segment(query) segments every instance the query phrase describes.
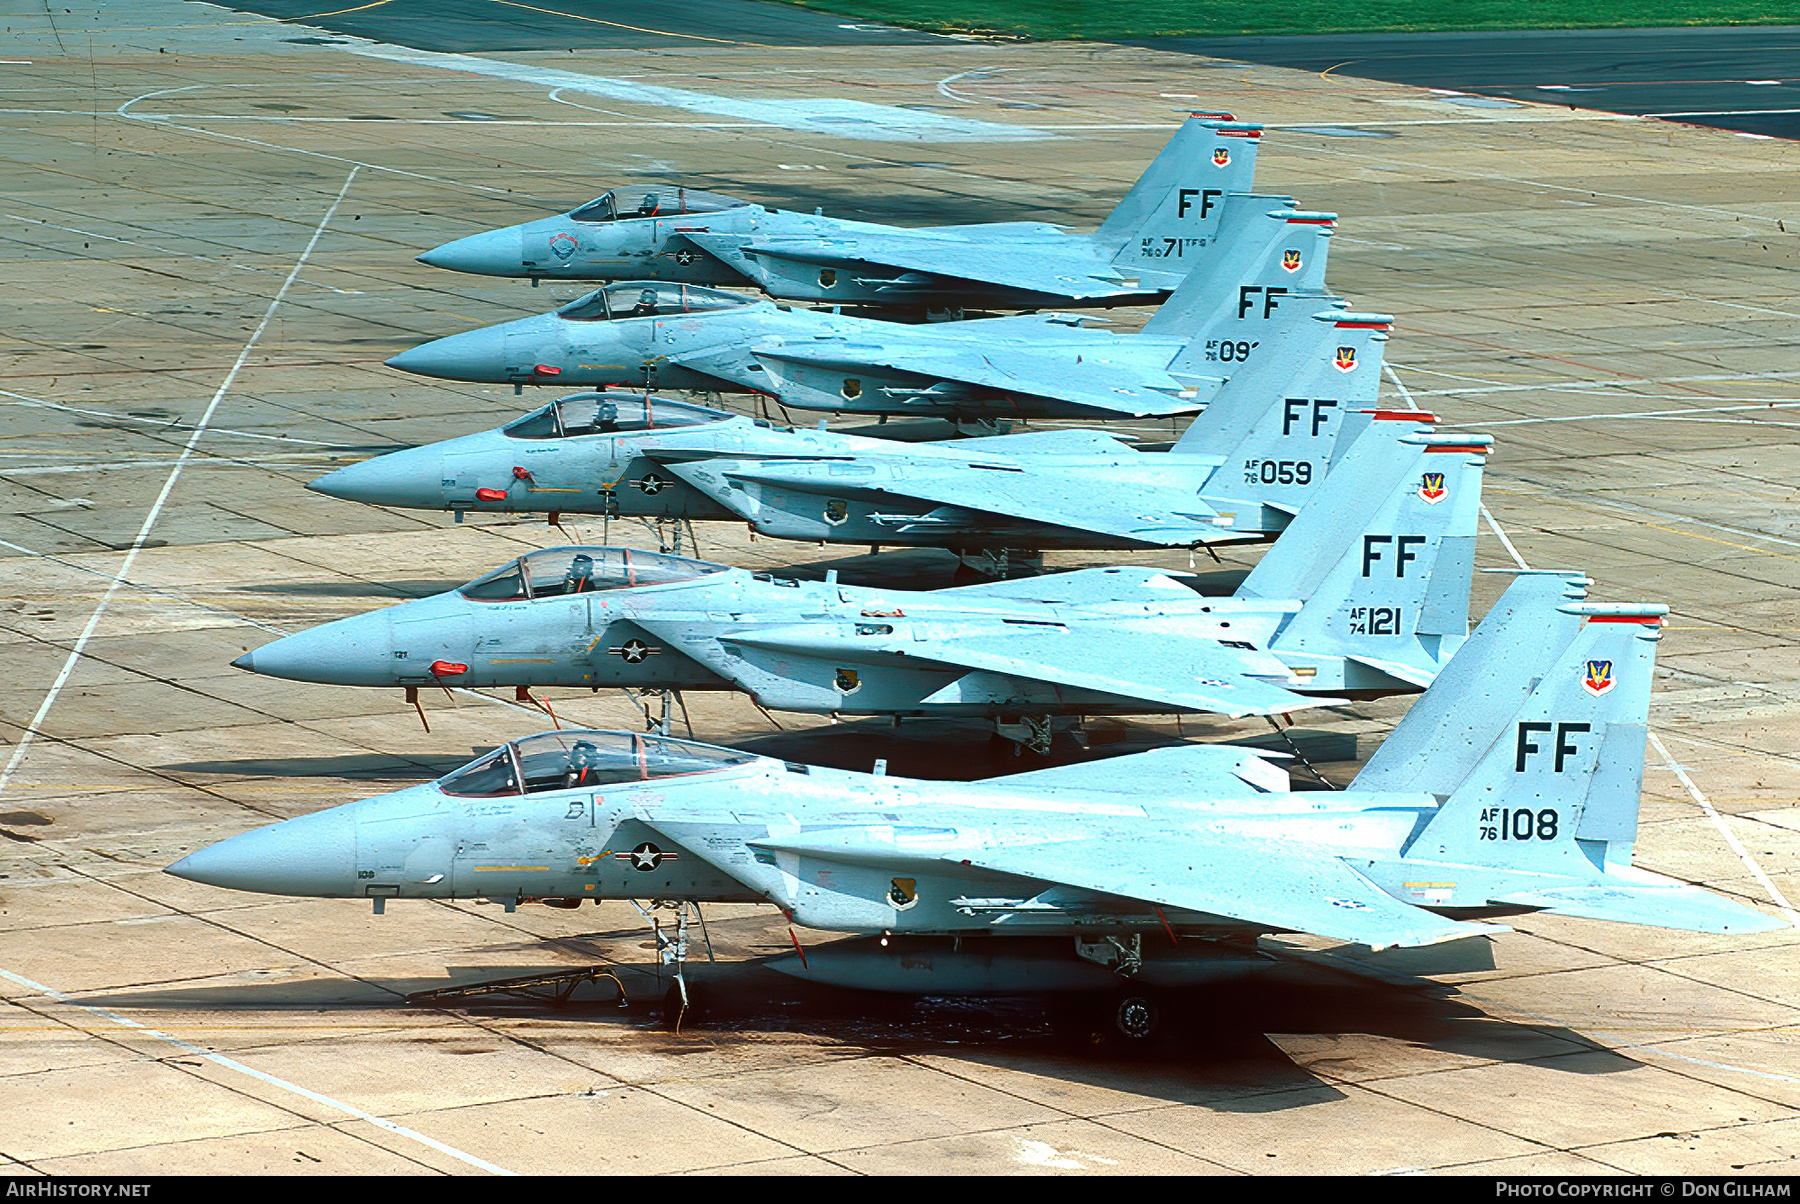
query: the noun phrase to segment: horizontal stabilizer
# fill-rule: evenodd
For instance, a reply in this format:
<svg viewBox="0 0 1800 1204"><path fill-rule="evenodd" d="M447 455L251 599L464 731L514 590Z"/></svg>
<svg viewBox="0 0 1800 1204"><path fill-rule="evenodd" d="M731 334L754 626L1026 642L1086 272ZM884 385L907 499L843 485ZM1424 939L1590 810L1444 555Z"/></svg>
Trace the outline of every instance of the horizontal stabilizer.
<svg viewBox="0 0 1800 1204"><path fill-rule="evenodd" d="M1538 907L1554 914L1726 935L1771 931L1788 927L1786 922L1687 883L1670 882L1665 884L1607 883L1572 885L1517 892L1496 900L1503 904Z"/></svg>

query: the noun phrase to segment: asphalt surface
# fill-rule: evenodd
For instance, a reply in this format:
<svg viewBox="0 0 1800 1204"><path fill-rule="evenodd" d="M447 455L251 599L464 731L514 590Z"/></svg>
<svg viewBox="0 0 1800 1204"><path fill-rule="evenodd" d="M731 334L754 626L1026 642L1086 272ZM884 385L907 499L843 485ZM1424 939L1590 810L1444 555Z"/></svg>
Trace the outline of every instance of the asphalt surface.
<svg viewBox="0 0 1800 1204"><path fill-rule="evenodd" d="M1283 67L1471 93L1476 98L1498 98L1661 117L1686 123L1783 138L1800 138L1800 27L1741 27L1161 39L1140 43L1157 48Z"/></svg>
<svg viewBox="0 0 1800 1204"><path fill-rule="evenodd" d="M1734 27L1152 39L1137 44L1177 52L1470 93L1473 99L1566 103L1572 107L1648 116L1766 136L1800 139L1800 27L1742 26ZM467 53L560 49L655 49L676 46L869 46L929 44L942 38L763 0L702 0L635 11L595 0L546 0L541 6L514 0L387 0L319 14L320 0L257 0L233 7L342 34L428 50ZM311 42L319 37L309 29L296 31L296 40Z"/></svg>
<svg viewBox="0 0 1800 1204"><path fill-rule="evenodd" d="M335 5L326 0L259 0L230 7L342 34L426 50L460 53L573 49L645 49L703 45L766 46L865 46L921 44L943 41L935 35L858 22L848 17L759 0L685 0L679 5L635 6L592 0L545 0L540 4L498 0L381 0L375 4ZM309 29L295 35L309 41L318 36Z"/></svg>

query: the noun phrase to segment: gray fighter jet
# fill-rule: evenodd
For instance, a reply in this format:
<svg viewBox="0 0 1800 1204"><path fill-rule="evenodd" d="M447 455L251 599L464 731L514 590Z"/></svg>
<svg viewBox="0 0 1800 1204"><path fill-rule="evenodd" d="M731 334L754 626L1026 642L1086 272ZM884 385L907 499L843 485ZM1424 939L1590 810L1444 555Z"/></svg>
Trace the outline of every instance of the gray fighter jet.
<svg viewBox="0 0 1800 1204"><path fill-rule="evenodd" d="M1241 195L1228 199L1210 253L1138 333L1118 334L1086 327L1098 319L1055 313L914 325L787 306L721 290L646 282L609 285L552 312L443 338L400 352L388 365L435 378L489 383L632 386L767 394L794 408L880 415L916 415L975 421L1025 417L1136 417L1192 413L1207 403L1236 365L1270 356L1270 341L1299 299L1323 287L1333 215L1297 212L1286 198Z"/></svg>
<svg viewBox="0 0 1800 1204"><path fill-rule="evenodd" d="M1188 711L1268 715L1320 703L1319 696L1374 697L1427 686L1465 638L1486 436L1446 436L1408 422L1371 423L1231 599L1201 597L1163 569L1102 568L932 592L910 592L801 581L617 547L559 547L528 554L456 590L316 627L246 653L234 665L276 677L343 685L405 687L424 685L514 686L525 699L536 686L620 686L643 690L736 689L770 709L832 714L993 718L999 732L1041 753L1050 751L1052 716Z"/></svg>
<svg viewBox="0 0 1800 1204"><path fill-rule="evenodd" d="M484 275L559 280L654 281L679 284L755 286L775 297L818 303L928 310L1009 309L1155 303L1168 295L1208 254L1224 197L1251 191L1260 126L1197 114L1186 121L1096 233L1079 235L1047 223L1013 222L912 229L769 209L718 194L665 185L617 189L566 214L462 238L418 256L425 264Z"/></svg>
<svg viewBox="0 0 1800 1204"><path fill-rule="evenodd" d="M774 959L776 970L858 988L945 994L1112 988L1117 1031L1142 1040L1157 1031L1157 988L1254 969L1256 934L1295 931L1378 948L1421 945L1504 930L1490 920L1533 911L1732 935L1777 929L1783 922L1695 886L1632 867L1654 655L1664 606L1586 602L1579 575L1522 574L1352 783L1342 792L1292 793L1279 757L1242 747L1185 746L962 784L821 769L653 735L557 730L510 742L440 780L253 830L187 855L168 870L185 879L243 891L340 899L473 898L504 902L654 899L680 904L681 922L663 955L677 973L671 1012L684 1006L688 903L768 902L799 924L858 937Z"/></svg>
<svg viewBox="0 0 1800 1204"><path fill-rule="evenodd" d="M380 505L469 512L577 514L667 519L747 521L759 534L821 542L938 547L959 551L972 571L1006 572L1047 549L1129 549L1185 547L1260 539L1283 528L1360 426L1386 412L1363 412L1377 397L1390 317L1331 308L1336 299L1311 293L1294 296L1260 357L1238 367L1168 453L1142 453L1118 437L1093 431L1064 430L909 445L828 432L778 430L756 420L651 397L588 393L565 398L505 427L389 454L337 470L307 486L326 495ZM1399 421L1430 420L1418 412L1396 411Z"/></svg>

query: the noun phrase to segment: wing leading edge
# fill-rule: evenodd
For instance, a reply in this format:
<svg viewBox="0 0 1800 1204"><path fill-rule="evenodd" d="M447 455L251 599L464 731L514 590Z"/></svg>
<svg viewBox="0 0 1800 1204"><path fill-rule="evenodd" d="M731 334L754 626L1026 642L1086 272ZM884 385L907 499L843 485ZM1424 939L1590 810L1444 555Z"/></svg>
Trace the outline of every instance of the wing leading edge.
<svg viewBox="0 0 1800 1204"><path fill-rule="evenodd" d="M1339 857L1311 851L1304 846L1223 831L1196 832L1171 829L1157 834L1136 826L1113 833L1096 832L1081 840L1047 844L1002 846L956 853L956 859L984 869L1287 931L1297 931L1380 948L1415 946L1507 931L1501 926L1452 921L1394 898Z"/></svg>

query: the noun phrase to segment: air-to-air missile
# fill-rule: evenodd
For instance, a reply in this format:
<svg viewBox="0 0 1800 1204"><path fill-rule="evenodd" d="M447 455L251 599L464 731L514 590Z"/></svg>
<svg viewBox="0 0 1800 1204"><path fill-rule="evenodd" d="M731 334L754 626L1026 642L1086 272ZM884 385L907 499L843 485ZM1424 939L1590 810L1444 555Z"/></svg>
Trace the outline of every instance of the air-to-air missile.
<svg viewBox="0 0 1800 1204"><path fill-rule="evenodd" d="M557 280L653 281L678 284L753 286L781 299L912 311L1152 304L1163 299L1210 253L1221 214L1251 190L1260 126L1233 122L1226 114L1189 117L1095 234L1075 234L1060 226L1032 221L906 228L775 210L714 193L661 184L614 190L565 214L461 238L417 257L428 265L494 276Z"/></svg>
<svg viewBox="0 0 1800 1204"><path fill-rule="evenodd" d="M1287 198L1246 196L1226 212L1210 253L1139 332L1122 334L1088 328L1096 319L1068 313L1045 313L918 325L799 308L720 290L650 282L611 284L548 313L434 340L392 356L389 366L436 378L491 383L650 387L766 394L793 408L883 416L924 416L976 422L1025 417L1145 417L1192 413L1212 400L1232 366L1276 354L1272 333L1300 294L1322 289L1333 215L1295 211Z"/></svg>
<svg viewBox="0 0 1800 1204"><path fill-rule="evenodd" d="M1285 527L1370 415L1379 387L1390 316L1350 312L1328 294L1295 296L1264 356L1238 368L1168 452L1138 452L1122 436L1086 430L1057 430L909 445L833 432L773 429L767 422L647 396L586 393L565 398L501 428L384 455L333 472L307 486L326 495L384 506L475 512L744 521L758 534L826 543L949 548L975 571L1006 572L1050 549L1188 548L1266 538ZM1430 419L1417 411L1394 411L1402 420Z"/></svg>
<svg viewBox="0 0 1800 1204"><path fill-rule="evenodd" d="M1279 757L1247 748L1190 745L961 784L816 768L650 734L559 730L512 741L439 780L250 831L189 854L168 869L184 879L245 891L331 898L473 898L504 902L657 899L679 904L682 922L664 953L676 973L672 1011L686 1006L686 916L705 901L767 902L801 925L853 936L772 960L773 968L828 984L938 994L1111 989L1116 1030L1138 1040L1156 1034L1159 989L1256 968L1256 935L1295 931L1383 949L1504 931L1491 920L1533 911L1717 933L1769 931L1783 924L1738 902L1632 866L1660 605L1588 603L1579 575L1522 574L1345 791L1293 793Z"/></svg>
<svg viewBox="0 0 1800 1204"><path fill-rule="evenodd" d="M559 547L527 554L455 590L327 624L267 644L233 662L242 669L307 682L407 688L420 686L513 687L527 700L533 687L738 690L768 709L847 715L991 718L1000 734L1047 753L1055 717L1203 711L1234 715L1280 713L1334 699L1417 691L1430 683L1465 638L1486 436L1439 434L1415 421L1371 422L1300 513L1229 599L1202 597L1169 570L1106 567L925 593L790 579L625 547Z"/></svg>

